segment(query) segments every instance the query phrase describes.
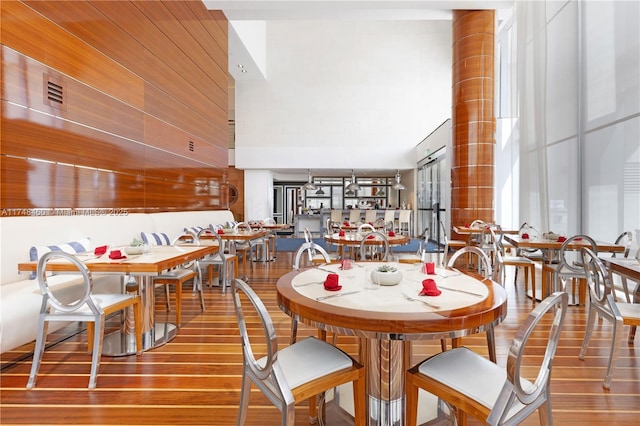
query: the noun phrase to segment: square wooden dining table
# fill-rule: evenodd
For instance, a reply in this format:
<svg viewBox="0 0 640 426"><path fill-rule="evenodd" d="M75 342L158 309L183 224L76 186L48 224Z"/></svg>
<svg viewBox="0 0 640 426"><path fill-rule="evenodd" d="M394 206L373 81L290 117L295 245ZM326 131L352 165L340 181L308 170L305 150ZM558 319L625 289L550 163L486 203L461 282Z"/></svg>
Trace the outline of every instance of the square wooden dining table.
<svg viewBox="0 0 640 426"><path fill-rule="evenodd" d="M123 279L123 291L136 291L141 295L142 311L142 326L143 350L149 350L164 344L173 339L177 333L177 325L166 322L156 322L154 309L155 305L153 278L170 269L216 253L219 247L213 245L201 246L152 246L151 252L138 255L130 255L125 258L116 260L110 259L108 253L98 256L91 253L77 255L79 259L83 261L92 274L108 274L121 275ZM122 329L105 336L103 347L103 355L119 356L135 354L135 335L131 329L125 315ZM75 267L69 262L63 261L52 261L47 264L47 272L73 272ZM23 272L37 272L37 261L18 263L18 271ZM136 281L136 288L127 285L127 277L133 277ZM120 249L124 253L124 246Z"/></svg>

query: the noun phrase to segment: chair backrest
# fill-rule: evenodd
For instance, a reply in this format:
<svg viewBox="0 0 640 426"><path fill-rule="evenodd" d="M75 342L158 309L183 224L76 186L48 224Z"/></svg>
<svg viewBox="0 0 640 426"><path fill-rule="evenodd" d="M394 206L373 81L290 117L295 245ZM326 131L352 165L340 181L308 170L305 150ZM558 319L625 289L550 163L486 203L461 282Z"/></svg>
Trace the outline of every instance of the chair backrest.
<svg viewBox="0 0 640 426"><path fill-rule="evenodd" d="M477 255L478 261L482 264L478 266L482 268L484 277L489 279L492 275L492 269L491 262L488 256L484 251L479 248L475 246L464 246L456 251L449 259L447 265L449 267L454 267L457 259L461 256L467 254L472 254Z"/></svg>
<svg viewBox="0 0 640 426"><path fill-rule="evenodd" d="M416 255L421 257L421 258L426 255L426 253L428 246L430 236L430 232L429 227L425 227L424 231L419 235L419 239L420 238Z"/></svg>
<svg viewBox="0 0 640 426"><path fill-rule="evenodd" d="M224 253L225 250L224 243L221 237L216 231L212 231L210 228L206 228L198 232L196 236L197 240L196 241L199 246L201 239L203 235L211 235L217 242L218 247L218 251L211 257L215 258L219 258L222 262L225 260Z"/></svg>
<svg viewBox="0 0 640 426"><path fill-rule="evenodd" d="M625 248L623 255L624 258L627 258L630 252L631 247L632 243L632 233L629 231L625 231L618 236L615 241L616 246L617 245L623 245ZM616 252L612 252L612 257L616 257Z"/></svg>
<svg viewBox="0 0 640 426"><path fill-rule="evenodd" d="M362 238L359 251L361 261L374 260L386 261L388 259L390 252L390 247L386 235L378 231L374 231Z"/></svg>
<svg viewBox="0 0 640 426"><path fill-rule="evenodd" d="M239 222L233 227L234 232L245 231L251 231L251 229L250 225L246 222Z"/></svg>
<svg viewBox="0 0 640 426"><path fill-rule="evenodd" d="M399 213L399 222L406 223L410 222L410 221L412 210L400 210Z"/></svg>
<svg viewBox="0 0 640 426"><path fill-rule="evenodd" d="M587 283L589 290L589 296L590 303L595 305L609 314L613 315L612 307L609 302L607 296L613 293L613 285L610 280L610 276L607 269L594 251L586 247L581 249L582 265L584 269Z"/></svg>
<svg viewBox="0 0 640 426"><path fill-rule="evenodd" d="M240 334L242 342L242 346L245 368L249 368L249 373L254 377L262 381L268 380L273 381L274 389L281 389L278 379L272 372L277 362L277 357L278 345L275 327L271 318L264 304L254 291L243 281L238 279L234 279L231 286L233 301ZM245 314L245 307L252 307L251 317L257 314L264 333L260 338L261 343L266 343L259 345L252 345L252 336L257 336L260 334L253 332L249 334ZM266 353L264 357L255 358L254 349L258 347L263 348ZM253 328L254 322L251 322Z"/></svg>
<svg viewBox="0 0 640 426"><path fill-rule="evenodd" d="M39 286L44 298L41 313L50 306L57 312L61 312L67 314L75 312L87 304L93 313L98 316L100 309L90 296L93 289L93 282L91 273L84 263L75 256L65 252L55 251L45 253L38 261L37 268L37 276ZM46 269L48 262L57 259L63 259L73 264L78 271L69 273L77 276L79 271L82 282L61 286L50 286L48 280Z"/></svg>
<svg viewBox="0 0 640 426"><path fill-rule="evenodd" d="M439 222L439 225L441 233L442 243L446 245L448 241L447 231L445 227L444 223L441 219Z"/></svg>
<svg viewBox="0 0 640 426"><path fill-rule="evenodd" d="M269 218L266 218L262 221L264 225L276 225L276 223L277 223L275 219L271 217L267 217Z"/></svg>
<svg viewBox="0 0 640 426"><path fill-rule="evenodd" d="M365 210L365 220L364 218L365 223L369 223L373 224L376 221L377 211L372 209L369 209Z"/></svg>
<svg viewBox="0 0 640 426"><path fill-rule="evenodd" d="M361 214L361 210L359 209L353 209L350 211L349 218L349 222L353 224L360 222Z"/></svg>
<svg viewBox="0 0 640 426"><path fill-rule="evenodd" d="M390 223L388 222L394 223L395 219L395 210L391 209L387 209L386 211L385 209L384 220L385 224Z"/></svg>
<svg viewBox="0 0 640 426"><path fill-rule="evenodd" d="M371 232L375 231L375 230L374 226L368 223L364 223L360 225L359 224L357 231L358 234L362 234L364 232L362 231L367 231Z"/></svg>
<svg viewBox="0 0 640 426"><path fill-rule="evenodd" d="M300 263L302 255L306 252L308 255L308 259L311 263L315 254L320 253L324 257L325 263L330 263L331 261L330 255L327 252L323 247L311 241L304 243L298 248L294 257L293 269L298 270L300 267Z"/></svg>
<svg viewBox="0 0 640 426"><path fill-rule="evenodd" d="M596 242L590 237L586 235L574 235L574 236L567 238L563 243L559 251L558 256L559 262L558 267L558 271L567 270L571 271L573 273L584 273L584 269L583 264L574 262L575 258L581 256L575 249L571 249L567 246L578 241L582 241L586 243L591 250L597 253L598 251ZM575 254L572 257L570 253Z"/></svg>
<svg viewBox="0 0 640 426"><path fill-rule="evenodd" d="M531 312L516 333L509 351L507 361L507 379L487 419L487 424L502 424L508 419L510 424L518 424L540 406L540 402L548 399L550 395L549 385L552 367L562 326L565 318L568 302L568 294L564 292L556 292L545 299ZM547 341L545 353L534 382L532 383L523 375L523 371L532 369L524 359L527 354L529 339L535 333L535 346L538 346L540 341ZM553 312L554 316L545 338L540 337L541 330L537 330L538 324L548 326L548 321L542 321L548 312ZM519 403L532 407L529 409L523 408L511 418L511 409Z"/></svg>

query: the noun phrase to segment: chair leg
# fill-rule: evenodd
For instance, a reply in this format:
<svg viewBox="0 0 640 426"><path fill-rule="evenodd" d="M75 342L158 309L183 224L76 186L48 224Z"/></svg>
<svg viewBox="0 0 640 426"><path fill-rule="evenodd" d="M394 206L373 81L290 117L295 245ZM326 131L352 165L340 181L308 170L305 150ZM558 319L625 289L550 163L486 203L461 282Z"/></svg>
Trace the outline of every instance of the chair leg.
<svg viewBox="0 0 640 426"><path fill-rule="evenodd" d="M175 287L176 285L176 325L179 329L181 326L181 309L182 293L182 289L183 283L181 282L176 282Z"/></svg>
<svg viewBox="0 0 640 426"><path fill-rule="evenodd" d="M495 345L495 337L494 328L493 324L489 324L486 331L486 335L488 350L489 358L492 362L497 363L497 359Z"/></svg>
<svg viewBox="0 0 640 426"><path fill-rule="evenodd" d="M166 302L166 306L167 312L169 312L171 311L170 302L170 296L169 289L168 285L165 284L165 290Z"/></svg>
<svg viewBox="0 0 640 426"><path fill-rule="evenodd" d="M237 425L245 425L247 416L249 402L251 390L251 380L247 378L246 374L243 374L239 408Z"/></svg>
<svg viewBox="0 0 640 426"><path fill-rule="evenodd" d="M416 425L417 423L418 396L419 390L417 386L413 382L411 373L405 373L405 387L406 391L405 398L405 417L406 425Z"/></svg>
<svg viewBox="0 0 640 426"><path fill-rule="evenodd" d="M534 305L537 301L536 296L536 287L535 268L535 264L531 264L531 266L527 269L531 268L530 275L531 277L532 295Z"/></svg>
<svg viewBox="0 0 640 426"><path fill-rule="evenodd" d="M39 319L38 332L33 358L32 365L26 389L32 389L35 385L36 379L44 352L46 342L46 338L48 330L48 325L44 318L42 314Z"/></svg>
<svg viewBox="0 0 640 426"><path fill-rule="evenodd" d="M367 422L366 404L365 401L366 399L365 376L363 373L363 376L357 380L353 381L354 408L355 426L365 426Z"/></svg>
<svg viewBox="0 0 640 426"><path fill-rule="evenodd" d="M291 331L290 344L294 344L296 342L297 338L297 327L298 323L296 319L297 318L292 318L291 321Z"/></svg>
<svg viewBox="0 0 640 426"><path fill-rule="evenodd" d="M102 345L105 323L105 319L103 314L96 319L94 326L95 326L93 336L93 344L92 363L90 376L88 388L93 390L96 386L98 370L99 370L102 349Z"/></svg>
<svg viewBox="0 0 640 426"><path fill-rule="evenodd" d="M623 337L623 326L622 322L618 323L614 318L613 325L613 333L610 351L609 361L603 385L604 389L609 389L611 382L612 378L612 374L615 368L617 361L618 355L618 351L621 341Z"/></svg>

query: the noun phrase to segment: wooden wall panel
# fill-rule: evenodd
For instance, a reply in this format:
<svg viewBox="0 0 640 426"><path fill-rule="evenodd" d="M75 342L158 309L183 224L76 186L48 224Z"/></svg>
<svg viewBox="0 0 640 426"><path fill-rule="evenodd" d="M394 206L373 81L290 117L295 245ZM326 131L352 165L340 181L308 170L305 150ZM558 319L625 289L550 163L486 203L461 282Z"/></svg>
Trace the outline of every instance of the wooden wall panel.
<svg viewBox="0 0 640 426"><path fill-rule="evenodd" d="M80 166L116 170L130 170L137 167L142 169L140 160L144 155L144 146L129 139L41 113L31 111L3 102L2 137L2 154L27 157L63 163L76 164Z"/></svg>
<svg viewBox="0 0 640 426"><path fill-rule="evenodd" d="M227 208L228 83L227 68L227 21L221 12L208 12L200 0L162 2L124 1L17 1L0 3L2 18L2 134L0 149L0 202L2 208L70 208L101 207L126 208L130 211L158 211ZM64 107L54 109L43 95L43 76L51 76L64 84Z"/></svg>
<svg viewBox="0 0 640 426"><path fill-rule="evenodd" d="M1 1L0 6L2 10L2 44L8 46L21 53L91 86L100 88L105 93L115 94L126 103L141 109L144 107L143 84L131 85L131 80L135 75L75 36L44 17L21 2L15 1ZM92 21L84 22L80 19L67 14L70 19L75 19L86 27L92 28L97 22ZM65 11L63 2L33 2L33 4L44 5L50 3ZM138 49L127 53L140 59L142 51Z"/></svg>
<svg viewBox="0 0 640 426"><path fill-rule="evenodd" d="M66 125L62 120L74 123L81 123L85 126L106 131L127 138L142 141L144 137L144 127L141 119L143 115L141 111L78 81L55 71L48 67L13 50L2 46L3 93L3 99L19 105L54 116L52 125L56 128ZM60 108L51 106L46 103L45 85L49 76L52 81L64 85L63 96L63 103ZM129 81L132 86L140 83L139 79L134 79Z"/></svg>
<svg viewBox="0 0 640 426"><path fill-rule="evenodd" d="M195 135L225 149L228 147L228 137L223 137L221 129L227 129L228 125L228 112L218 108L213 108L208 116L203 116L196 112L187 105L176 101L175 98L167 96L167 93L159 89L155 86L147 84L145 91L145 102L148 107L147 112L151 115L163 121L170 121L173 125L186 130L190 133Z"/></svg>

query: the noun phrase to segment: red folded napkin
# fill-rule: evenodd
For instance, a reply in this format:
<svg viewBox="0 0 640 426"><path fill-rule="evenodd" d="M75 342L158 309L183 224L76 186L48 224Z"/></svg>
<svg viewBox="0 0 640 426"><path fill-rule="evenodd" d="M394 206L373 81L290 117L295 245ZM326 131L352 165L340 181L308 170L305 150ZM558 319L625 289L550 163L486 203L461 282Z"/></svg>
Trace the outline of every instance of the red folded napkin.
<svg viewBox="0 0 640 426"><path fill-rule="evenodd" d="M109 258L114 260L126 258L126 256L122 254L120 250L112 250L109 254Z"/></svg>
<svg viewBox="0 0 640 426"><path fill-rule="evenodd" d="M430 275L434 275L435 273L435 263L433 262L425 262L423 265L422 272Z"/></svg>
<svg viewBox="0 0 640 426"><path fill-rule="evenodd" d="M559 236L557 240L557 242L562 242L566 241L566 237L562 236Z"/></svg>
<svg viewBox="0 0 640 426"><path fill-rule="evenodd" d="M344 221L346 222L343 222L344 227L345 226L349 226L350 225L349 221Z"/></svg>
<svg viewBox="0 0 640 426"><path fill-rule="evenodd" d="M367 239L374 239L375 237L375 235L371 235L367 236Z"/></svg>
<svg viewBox="0 0 640 426"><path fill-rule="evenodd" d="M338 234L338 235L342 237L343 236L345 236L345 232L344 230L340 230Z"/></svg>
<svg viewBox="0 0 640 426"><path fill-rule="evenodd" d="M394 231L389 231L388 234L389 237L394 237L396 235Z"/></svg>
<svg viewBox="0 0 640 426"><path fill-rule="evenodd" d="M353 267L350 259L342 259L340 263L340 269L345 270L353 269L351 268Z"/></svg>
<svg viewBox="0 0 640 426"><path fill-rule="evenodd" d="M527 233L523 233L522 235L522 239L529 239L529 234Z"/></svg>
<svg viewBox="0 0 640 426"><path fill-rule="evenodd" d="M332 291L337 291L341 289L342 287L338 282L339 277L338 274L331 273L333 274L328 274L324 283L324 286L325 290Z"/></svg>
<svg viewBox="0 0 640 426"><path fill-rule="evenodd" d="M224 234L224 230L222 229L218 229L217 232L219 234Z"/></svg>
<svg viewBox="0 0 640 426"><path fill-rule="evenodd" d="M100 256L106 253L107 249L107 246L105 245L97 247L96 247L94 251L94 255L99 256Z"/></svg>
<svg viewBox="0 0 640 426"><path fill-rule="evenodd" d="M436 283L433 279L426 279L422 281L423 288L419 294L419 295L424 296L438 296L441 294L441 290L438 289Z"/></svg>
<svg viewBox="0 0 640 426"><path fill-rule="evenodd" d="M582 238L581 237L577 237L576 239L575 237L575 241L582 241Z"/></svg>

